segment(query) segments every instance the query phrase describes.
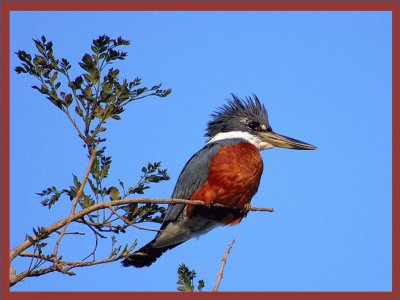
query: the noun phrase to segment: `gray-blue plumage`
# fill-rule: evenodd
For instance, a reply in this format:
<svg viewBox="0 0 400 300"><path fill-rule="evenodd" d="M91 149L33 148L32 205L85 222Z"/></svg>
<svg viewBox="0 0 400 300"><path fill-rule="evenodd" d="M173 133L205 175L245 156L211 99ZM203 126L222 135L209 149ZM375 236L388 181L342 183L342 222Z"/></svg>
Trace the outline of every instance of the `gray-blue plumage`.
<svg viewBox="0 0 400 300"><path fill-rule="evenodd" d="M223 145L231 144L235 144L241 141L240 139L228 139L223 141L218 141L208 144L192 156L183 169L178 179L171 197L178 199L190 199L193 194L207 179L211 162L213 158L220 150ZM170 222L175 221L179 216L187 204L170 204L166 212L162 228L166 226Z"/></svg>

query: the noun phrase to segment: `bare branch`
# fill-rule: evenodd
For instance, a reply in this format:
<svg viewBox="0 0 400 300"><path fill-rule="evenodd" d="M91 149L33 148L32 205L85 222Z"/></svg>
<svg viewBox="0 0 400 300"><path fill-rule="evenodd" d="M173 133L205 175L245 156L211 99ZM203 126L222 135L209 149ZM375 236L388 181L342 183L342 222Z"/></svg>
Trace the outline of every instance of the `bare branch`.
<svg viewBox="0 0 400 300"><path fill-rule="evenodd" d="M46 231L48 235L70 223L79 219L86 215L98 210L117 206L124 205L139 203L171 204L183 204L198 205L209 206L211 205L200 200L172 199L139 198L133 199L126 199L103 202L96 204L75 213L63 219L62 219L46 228ZM22 243L11 250L10 251L10 263L18 255L23 251L30 247L37 242L43 238L39 236L35 235L30 238L26 240ZM248 210L253 211L261 211L274 212L273 208L258 208L252 207ZM226 207L217 203L215 203L210 206L217 207Z"/></svg>
<svg viewBox="0 0 400 300"><path fill-rule="evenodd" d="M227 248L222 259L222 260L219 272L218 273L217 280L213 289L212 292L217 292L221 281L223 277L223 273L225 265L227 261L227 258L232 247L235 241L235 239L233 239Z"/></svg>
<svg viewBox="0 0 400 300"><path fill-rule="evenodd" d="M17 275L10 276L10 286L14 285L23 279L27 277L35 277L43 275L48 273L57 271L58 272L69 275L75 275L75 273L69 270L79 267L84 267L107 263L113 262L118 260L130 253L135 247L137 243L135 243L129 247L127 247L118 255L114 255L109 257L105 259L95 261L87 262L80 262L58 261L55 265L53 258L45 256L40 254L26 252L22 252L18 255L25 257L30 257L39 259L53 263L51 266L42 269L36 270L28 270L21 273Z"/></svg>
<svg viewBox="0 0 400 300"><path fill-rule="evenodd" d="M23 257L27 257L36 258L44 260L51 262L53 262L53 258L51 257L46 257L45 255L33 253L27 252L21 252L19 255Z"/></svg>

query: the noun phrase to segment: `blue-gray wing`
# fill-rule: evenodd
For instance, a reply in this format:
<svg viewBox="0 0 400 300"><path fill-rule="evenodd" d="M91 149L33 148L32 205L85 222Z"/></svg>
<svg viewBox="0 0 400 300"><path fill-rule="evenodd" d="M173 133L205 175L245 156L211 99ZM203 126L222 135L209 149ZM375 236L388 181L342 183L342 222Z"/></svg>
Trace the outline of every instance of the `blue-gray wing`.
<svg viewBox="0 0 400 300"><path fill-rule="evenodd" d="M217 142L207 144L207 145L191 157L184 167L178 179L171 198L184 199L190 199L193 194L207 179L212 158L218 153L222 146L222 144ZM186 204L170 204L166 212L163 225L176 220L184 208Z"/></svg>

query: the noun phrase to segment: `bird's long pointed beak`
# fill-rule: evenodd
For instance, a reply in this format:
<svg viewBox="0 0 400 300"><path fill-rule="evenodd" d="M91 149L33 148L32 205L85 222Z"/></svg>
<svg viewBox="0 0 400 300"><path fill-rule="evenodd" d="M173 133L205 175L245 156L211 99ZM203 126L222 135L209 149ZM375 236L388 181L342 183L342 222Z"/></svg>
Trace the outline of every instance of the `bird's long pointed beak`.
<svg viewBox="0 0 400 300"><path fill-rule="evenodd" d="M260 135L261 139L266 142L272 145L272 146L291 149L302 150L313 150L317 148L316 146L285 136L274 132L261 132Z"/></svg>

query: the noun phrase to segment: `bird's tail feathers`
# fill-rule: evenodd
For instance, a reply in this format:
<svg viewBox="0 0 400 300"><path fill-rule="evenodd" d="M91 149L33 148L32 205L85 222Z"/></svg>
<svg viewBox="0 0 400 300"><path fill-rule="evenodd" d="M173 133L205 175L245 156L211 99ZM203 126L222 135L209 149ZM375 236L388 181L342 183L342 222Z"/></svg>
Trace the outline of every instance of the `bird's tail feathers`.
<svg viewBox="0 0 400 300"><path fill-rule="evenodd" d="M123 260L122 263L124 267L133 266L139 268L150 266L153 263L164 253L169 250L181 244L181 242L163 247L157 248L153 246L155 239L150 242Z"/></svg>

